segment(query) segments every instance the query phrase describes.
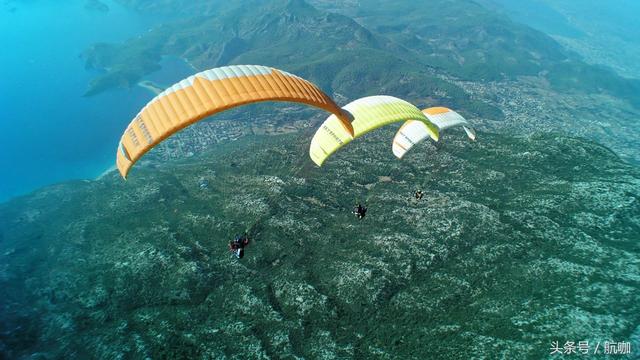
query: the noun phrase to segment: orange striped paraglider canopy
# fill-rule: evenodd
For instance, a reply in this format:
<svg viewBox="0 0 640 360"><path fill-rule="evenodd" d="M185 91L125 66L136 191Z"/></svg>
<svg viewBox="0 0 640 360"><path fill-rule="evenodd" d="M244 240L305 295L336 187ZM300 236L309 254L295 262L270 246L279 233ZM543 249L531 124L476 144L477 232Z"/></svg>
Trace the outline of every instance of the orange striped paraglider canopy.
<svg viewBox="0 0 640 360"><path fill-rule="evenodd" d="M156 96L141 110L128 126L122 136L117 153L116 166L125 179L133 164L137 161L148 151L163 140L182 129L208 116L242 105L265 101L282 101L302 103L322 109L333 114L337 117L347 133L353 135L353 129L349 117L331 98L315 85L308 81L286 72L270 67L255 65L234 65L207 70L191 76L177 83Z"/></svg>

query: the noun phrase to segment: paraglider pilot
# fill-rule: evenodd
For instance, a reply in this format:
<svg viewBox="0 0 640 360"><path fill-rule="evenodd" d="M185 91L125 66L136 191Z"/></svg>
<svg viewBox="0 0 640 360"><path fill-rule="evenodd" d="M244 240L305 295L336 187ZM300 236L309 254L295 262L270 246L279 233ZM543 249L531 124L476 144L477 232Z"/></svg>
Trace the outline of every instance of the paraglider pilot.
<svg viewBox="0 0 640 360"><path fill-rule="evenodd" d="M421 200L424 194L425 193L421 190L418 190L415 192L415 196L416 200Z"/></svg>
<svg viewBox="0 0 640 360"><path fill-rule="evenodd" d="M249 242L248 234L246 232L242 235L236 235L235 239L229 243L229 247L230 251L234 253L235 256L239 259L243 257L244 253L244 248Z"/></svg>
<svg viewBox="0 0 640 360"><path fill-rule="evenodd" d="M362 219L364 218L366 214L367 208L358 203L353 212L358 219Z"/></svg>

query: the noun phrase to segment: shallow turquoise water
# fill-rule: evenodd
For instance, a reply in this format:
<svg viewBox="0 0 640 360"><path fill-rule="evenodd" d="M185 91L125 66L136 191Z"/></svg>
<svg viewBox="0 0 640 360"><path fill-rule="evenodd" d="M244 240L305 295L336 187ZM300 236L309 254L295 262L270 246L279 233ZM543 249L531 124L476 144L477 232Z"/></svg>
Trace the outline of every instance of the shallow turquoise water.
<svg viewBox="0 0 640 360"><path fill-rule="evenodd" d="M118 42L144 32L160 21L127 10L114 3L105 0L110 9L107 13L86 9L82 0L60 2L40 0L25 2L12 1L0 3L0 85L0 166L3 170L3 179L0 183L0 201L47 184L74 178L93 178L113 164L113 155L122 129L141 105L150 98L149 92L139 88L112 91L89 98L83 96L91 79L96 73L85 69L84 61L80 57L81 52L94 42Z"/></svg>

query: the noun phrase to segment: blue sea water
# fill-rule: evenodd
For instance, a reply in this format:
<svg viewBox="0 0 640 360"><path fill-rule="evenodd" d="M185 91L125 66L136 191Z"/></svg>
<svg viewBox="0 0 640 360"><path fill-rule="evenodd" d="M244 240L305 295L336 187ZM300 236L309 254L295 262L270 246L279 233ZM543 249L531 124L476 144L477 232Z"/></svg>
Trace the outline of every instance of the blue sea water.
<svg viewBox="0 0 640 360"><path fill-rule="evenodd" d="M164 56L160 63L161 68L157 71L146 75L144 79L152 82L159 87L164 88L168 87L180 80L199 71L191 67L184 59L173 56Z"/></svg>
<svg viewBox="0 0 640 360"><path fill-rule="evenodd" d="M108 12L87 9L83 0L53 1L49 0L11 1L0 2L0 167L2 174L0 185L0 201L31 191L44 185L75 178L95 178L113 165L117 142L124 128L135 114L154 95L139 86L128 90L113 90L91 97L83 97L89 82L98 73L86 69L80 53L95 42L120 42L148 30L162 20L130 11L111 1L103 1L110 7ZM169 82L177 67L171 60L168 67L155 76Z"/></svg>

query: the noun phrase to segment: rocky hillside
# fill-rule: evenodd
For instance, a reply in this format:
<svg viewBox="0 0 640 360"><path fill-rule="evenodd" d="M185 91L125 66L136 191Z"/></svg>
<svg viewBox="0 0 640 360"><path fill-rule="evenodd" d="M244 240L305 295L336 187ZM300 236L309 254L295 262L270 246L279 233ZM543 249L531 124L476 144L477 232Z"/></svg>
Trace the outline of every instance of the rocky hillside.
<svg viewBox="0 0 640 360"><path fill-rule="evenodd" d="M640 261L640 173L605 148L588 141L549 134L517 137L480 132L478 143L464 141L462 134L449 133L438 147L423 143L403 161L393 161L389 144L390 130L372 134L334 155L323 168L313 168L306 159L306 135L250 137L219 145L191 159L166 163L148 161L135 169L126 183L113 172L98 180L54 185L0 206L0 336L0 357L13 358L142 358L204 359L215 358L468 358L470 354L482 358L546 358L552 341L633 341L632 350L640 349ZM227 241L247 228L254 240L240 262L228 254ZM368 203L368 216L360 222L349 213L356 200ZM411 198L416 188L423 188L427 194L419 203Z"/></svg>

